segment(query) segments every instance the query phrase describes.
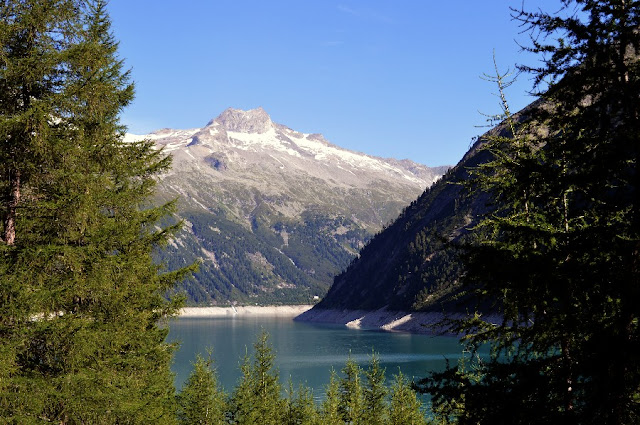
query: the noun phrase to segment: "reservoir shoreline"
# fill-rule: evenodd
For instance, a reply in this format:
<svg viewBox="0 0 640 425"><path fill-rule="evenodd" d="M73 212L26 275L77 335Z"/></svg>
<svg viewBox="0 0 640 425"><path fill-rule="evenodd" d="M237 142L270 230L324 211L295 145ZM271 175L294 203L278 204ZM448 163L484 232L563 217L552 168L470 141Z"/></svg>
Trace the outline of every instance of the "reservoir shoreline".
<svg viewBox="0 0 640 425"><path fill-rule="evenodd" d="M307 322L341 324L354 329L379 330L391 332L403 332L415 334L434 334L451 335L447 330L446 321L466 319L468 315L460 313L422 312L392 311L385 308L373 311L363 310L344 310L315 308L308 310L293 319L296 321ZM501 319L499 315L484 315L482 319L495 324L500 323Z"/></svg>
<svg viewBox="0 0 640 425"><path fill-rule="evenodd" d="M445 318L444 314L439 312L421 312L391 311L384 308L372 311L364 310L313 309L313 305L282 305L280 306L242 306L220 307L185 307L180 309L178 317L191 317L195 318L218 317L271 317L290 318L295 321L314 323L324 323L342 325L352 329L375 330L416 334L445 334L442 323ZM447 315L447 319L464 319L466 315L454 313ZM485 316L484 319L498 324L499 317Z"/></svg>
<svg viewBox="0 0 640 425"><path fill-rule="evenodd" d="M295 317L311 309L314 305L284 305L280 306L242 306L220 307L185 307L179 310L178 317L216 317L239 316L259 316L282 317Z"/></svg>
<svg viewBox="0 0 640 425"><path fill-rule="evenodd" d="M421 312L391 311L384 308L372 311L364 310L353 310L319 309L315 308L304 312L293 320L304 322L342 324L349 328L356 329L375 330L379 330L391 332L405 332L415 334L432 334L439 333L442 329L437 326L444 317L442 313L430 312Z"/></svg>

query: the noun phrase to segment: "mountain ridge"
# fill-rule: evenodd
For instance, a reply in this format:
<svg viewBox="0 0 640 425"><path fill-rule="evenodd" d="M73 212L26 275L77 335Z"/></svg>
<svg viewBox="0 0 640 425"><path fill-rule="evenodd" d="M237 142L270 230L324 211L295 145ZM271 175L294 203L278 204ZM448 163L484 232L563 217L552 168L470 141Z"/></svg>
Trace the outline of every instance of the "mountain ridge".
<svg viewBox="0 0 640 425"><path fill-rule="evenodd" d="M384 159L341 148L329 142L320 134L298 132L282 124L274 123L262 107L247 111L229 108L200 128L182 130L162 129L146 135L127 135L125 140L151 139L173 157L173 167L159 182L158 199L162 201L179 198L179 216L187 222L186 227L159 258L174 269L183 262L202 261L201 269L193 281L182 284L192 304L215 305L234 303L308 303L325 293L335 274L339 273L370 237L395 218L403 207L439 178L446 167L431 168L409 160Z"/></svg>

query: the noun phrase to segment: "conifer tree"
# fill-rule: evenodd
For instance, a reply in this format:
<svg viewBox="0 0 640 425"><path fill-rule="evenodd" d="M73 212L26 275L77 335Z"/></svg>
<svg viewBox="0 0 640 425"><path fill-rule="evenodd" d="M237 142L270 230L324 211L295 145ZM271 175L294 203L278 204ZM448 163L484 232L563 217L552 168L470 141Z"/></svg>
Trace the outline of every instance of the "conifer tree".
<svg viewBox="0 0 640 425"><path fill-rule="evenodd" d="M343 376L340 381L339 411L344 422L350 424L363 424L363 416L364 400L361 375L362 371L358 364L350 357L349 357L342 371Z"/></svg>
<svg viewBox="0 0 640 425"><path fill-rule="evenodd" d="M322 404L321 409L321 423L325 425L340 425L344 423L341 418L339 407L340 403L340 395L339 380L336 372L332 369L330 373L330 381L326 388L325 399Z"/></svg>
<svg viewBox="0 0 640 425"><path fill-rule="evenodd" d="M421 411L421 404L410 384L403 374L399 371L397 375L394 375L394 381L391 390L391 398L389 412L389 425L422 425L427 423L425 419L424 415Z"/></svg>
<svg viewBox="0 0 640 425"><path fill-rule="evenodd" d="M286 421L285 423L291 425L317 425L321 424L313 398L313 392L307 385L300 384L296 393L293 389L293 384L290 378L289 383L289 388L288 411Z"/></svg>
<svg viewBox="0 0 640 425"><path fill-rule="evenodd" d="M233 422L240 425L258 423L274 425L280 425L285 418L286 408L286 401L280 396L281 388L277 371L275 370L274 361L275 356L268 342L268 334L263 331L254 345L254 355L252 360L247 354L241 365L242 376L232 395L231 406Z"/></svg>
<svg viewBox="0 0 640 425"><path fill-rule="evenodd" d="M185 270L162 275L152 260L152 250L166 242L176 227L155 230L157 222L171 211L172 205L153 207L149 202L158 173L165 171L171 162L149 142L123 143L123 128L118 121L119 112L132 100L133 87L117 56L117 44L110 33L110 24L104 1L21 0L1 3L0 98L0 168L2 199L2 241L0 245L0 375L0 411L3 421L22 423L37 421L65 423L175 423L173 378L169 368L173 349L164 342L167 330L159 328L159 320L175 311L176 305L165 301L163 294Z"/></svg>
<svg viewBox="0 0 640 425"><path fill-rule="evenodd" d="M242 375L238 383L235 387L230 402L230 407L234 424L248 424L258 420L257 406L257 402L254 389L255 385L253 381L252 372L251 359L248 353L246 353L241 363L240 368Z"/></svg>
<svg viewBox="0 0 640 425"><path fill-rule="evenodd" d="M191 425L221 425L226 423L225 413L226 411L226 397L223 391L219 388L216 376L215 371L211 369L211 357L206 360L199 354L193 364L193 369L187 381L178 396L178 418L180 424Z"/></svg>
<svg viewBox="0 0 640 425"><path fill-rule="evenodd" d="M467 289L497 303L504 318L498 327L486 323L478 315L457 328L469 332L472 343L490 342L494 350L490 361L478 363L473 376L451 369L429 383L435 401L458 400L458 423L636 423L640 418L640 346L638 320L640 309L635 301L640 295L640 227L638 157L640 153L640 80L638 52L640 45L640 3L633 1L564 0L558 13L514 11L514 15L533 35L529 50L542 56L541 67L522 67L535 75L541 101L514 118L505 107L506 136L488 140L486 145L494 160L475 170L474 180L489 193L500 208L477 228L478 243L470 247L465 280Z"/></svg>
<svg viewBox="0 0 640 425"><path fill-rule="evenodd" d="M385 370L381 368L378 356L374 353L371 357L368 368L365 372L366 382L363 392L364 405L363 418L363 423L370 425L382 425L387 423L387 419L388 411L386 403L387 391L385 384Z"/></svg>

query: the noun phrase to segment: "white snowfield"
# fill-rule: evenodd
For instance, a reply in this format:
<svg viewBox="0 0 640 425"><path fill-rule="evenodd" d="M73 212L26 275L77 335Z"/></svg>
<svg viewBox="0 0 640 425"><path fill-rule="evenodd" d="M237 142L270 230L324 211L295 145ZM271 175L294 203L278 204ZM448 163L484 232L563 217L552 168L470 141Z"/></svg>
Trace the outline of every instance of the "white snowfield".
<svg viewBox="0 0 640 425"><path fill-rule="evenodd" d="M123 140L125 142L131 143L143 140L149 140L156 141L164 139L183 139L174 144L176 147L188 144L190 139L185 139L192 136L201 129L181 130L171 130L163 129L149 134L139 135L138 134L126 133Z"/></svg>

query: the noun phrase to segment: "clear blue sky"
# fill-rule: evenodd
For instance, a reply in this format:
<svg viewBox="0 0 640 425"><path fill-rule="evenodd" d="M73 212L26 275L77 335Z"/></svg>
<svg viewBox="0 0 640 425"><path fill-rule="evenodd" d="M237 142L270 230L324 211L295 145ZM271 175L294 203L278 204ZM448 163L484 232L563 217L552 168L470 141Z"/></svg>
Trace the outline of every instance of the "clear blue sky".
<svg viewBox="0 0 640 425"><path fill-rule="evenodd" d="M522 55L516 41L526 43L528 38L510 17L509 6L520 7L523 0L456 1L411 0L111 0L109 7L115 35L120 42L120 56L131 70L136 86L136 99L121 117L132 133L145 133L161 128L200 128L228 107L247 109L262 106L275 121L302 132L321 133L333 144L378 156L411 159L427 165L456 164L469 147L472 137L482 133L485 120L480 113L495 113L500 110L494 86L479 77L493 71L492 53L494 49L500 68L507 69L517 63L534 64L536 59ZM526 93L531 87L531 77L525 75L507 93L514 111L533 100ZM559 8L560 0L525 0L524 8L554 11Z"/></svg>

